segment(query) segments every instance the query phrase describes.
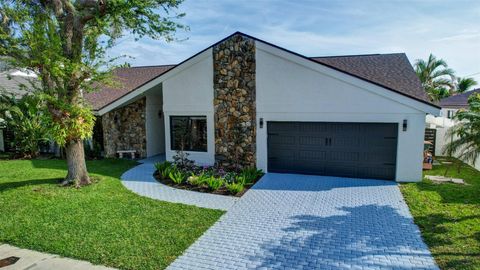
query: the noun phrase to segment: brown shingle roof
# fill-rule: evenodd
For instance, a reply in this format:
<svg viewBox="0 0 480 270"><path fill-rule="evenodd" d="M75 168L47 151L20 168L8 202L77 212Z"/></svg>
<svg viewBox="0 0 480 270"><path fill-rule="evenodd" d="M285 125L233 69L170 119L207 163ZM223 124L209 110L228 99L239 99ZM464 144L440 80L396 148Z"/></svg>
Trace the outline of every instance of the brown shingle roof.
<svg viewBox="0 0 480 270"><path fill-rule="evenodd" d="M120 85L114 87L104 86L100 90L85 94L85 98L92 106L94 110L98 110L102 108L139 87L174 67L174 65L164 65L160 66L148 66L140 67L118 68L113 71L114 81Z"/></svg>
<svg viewBox="0 0 480 270"><path fill-rule="evenodd" d="M365 55L343 56L319 57L313 57L312 59L323 64L379 85L424 102L430 103L428 98L406 55L403 53L396 53L392 54L379 54Z"/></svg>
<svg viewBox="0 0 480 270"><path fill-rule="evenodd" d="M440 100L440 106L443 108L457 108L459 109L464 108L468 108L468 99L471 95L475 93L480 94L480 88L479 88L464 93L451 96Z"/></svg>

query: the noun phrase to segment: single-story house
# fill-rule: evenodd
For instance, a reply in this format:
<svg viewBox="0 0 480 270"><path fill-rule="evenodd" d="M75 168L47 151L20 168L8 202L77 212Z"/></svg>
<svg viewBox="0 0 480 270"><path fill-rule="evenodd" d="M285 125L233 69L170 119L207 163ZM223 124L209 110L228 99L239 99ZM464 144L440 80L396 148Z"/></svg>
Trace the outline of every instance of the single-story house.
<svg viewBox="0 0 480 270"><path fill-rule="evenodd" d="M433 142L435 147L434 152L435 155L443 155L442 150L447 143L453 138L447 136L448 129L455 125L457 121L453 119L457 112L461 109L466 110L469 108L468 101L469 97L473 94L480 94L480 88L460 94L454 95L440 100L439 104L441 108L440 115L436 117L429 115L426 117L427 132L430 131L433 135L434 140ZM472 164L476 169L480 170L480 159L476 164Z"/></svg>
<svg viewBox="0 0 480 270"><path fill-rule="evenodd" d="M245 34L236 32L177 65L119 68L114 73L122 87L108 88L84 95L99 116L106 156L113 156L120 150L135 150L141 158L164 154L169 161L180 148L190 154L189 158L200 164L209 165L216 163L227 166L237 163L246 166L254 166L267 172L300 173L365 178L374 178L401 181L420 181L422 177L422 159L426 114L439 115L440 108L430 102L404 53L322 57L307 57Z"/></svg>

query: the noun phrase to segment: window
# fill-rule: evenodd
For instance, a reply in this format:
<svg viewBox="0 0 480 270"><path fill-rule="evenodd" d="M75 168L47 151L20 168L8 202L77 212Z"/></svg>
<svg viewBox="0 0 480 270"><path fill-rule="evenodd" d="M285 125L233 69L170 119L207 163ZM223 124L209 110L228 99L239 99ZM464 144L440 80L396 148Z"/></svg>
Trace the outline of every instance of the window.
<svg viewBox="0 0 480 270"><path fill-rule="evenodd" d="M174 150L194 151L203 152L207 152L207 125L206 116L170 116L171 138L171 149Z"/></svg>
<svg viewBox="0 0 480 270"><path fill-rule="evenodd" d="M447 113L447 118L452 119L454 116L454 110L448 110Z"/></svg>

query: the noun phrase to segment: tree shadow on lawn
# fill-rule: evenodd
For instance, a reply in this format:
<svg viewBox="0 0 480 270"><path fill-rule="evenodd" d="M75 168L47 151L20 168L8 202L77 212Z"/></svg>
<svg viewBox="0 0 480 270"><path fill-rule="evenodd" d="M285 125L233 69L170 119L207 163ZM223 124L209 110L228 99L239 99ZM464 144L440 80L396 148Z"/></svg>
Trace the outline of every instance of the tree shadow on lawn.
<svg viewBox="0 0 480 270"><path fill-rule="evenodd" d="M136 162L131 160L117 159L102 159L98 160L87 160L87 168L88 172L92 174L96 174L108 177L119 178L124 172L133 167L140 164ZM36 168L49 169L57 170L61 170L65 171L66 176L67 167L66 160L58 159L50 159L48 160L36 159L31 160L32 165Z"/></svg>
<svg viewBox="0 0 480 270"><path fill-rule="evenodd" d="M480 185L474 183L466 185L462 185L450 183L443 183L437 184L432 182L428 180L424 180L423 182L415 183L410 183L410 185L416 185L420 191L434 192L438 194L442 199L442 203L472 204L480 205Z"/></svg>
<svg viewBox="0 0 480 270"><path fill-rule="evenodd" d="M478 248L465 248L467 244L466 240L473 239L480 243L480 232L477 232L472 235L460 235L455 232L451 232L450 225L462 222L476 219L480 219L480 215L469 215L456 218L443 214L431 214L423 216L417 217L416 216L415 221L422 230L422 234L425 241L432 250L433 255L442 261L443 266L447 269L474 269L479 266L480 258L480 253L478 252ZM455 243L458 239L459 243Z"/></svg>
<svg viewBox="0 0 480 270"><path fill-rule="evenodd" d="M6 182L0 183L0 192L3 192L12 189L19 188L27 186L31 186L47 184L55 184L55 185L61 182L63 180L60 178L48 178L44 179L33 179L29 180L19 181Z"/></svg>
<svg viewBox="0 0 480 270"><path fill-rule="evenodd" d="M345 212L347 214L327 216L299 215L292 217L293 223L287 228L283 229L285 235L278 241L273 241L263 245L261 254L266 254L262 256L251 256L251 260L261 264L257 267L264 267L268 269L280 267L287 269L349 269L353 267L359 267L379 269L438 269L430 255L426 245L422 242L419 231L412 219L401 215L393 208L389 206L365 205L356 207L344 207L337 209Z"/></svg>
<svg viewBox="0 0 480 270"><path fill-rule="evenodd" d="M453 218L450 216L443 214L428 214L430 215L420 216L416 217L415 220L418 225L423 231L425 237L431 247L441 246L451 244L453 239L445 237L449 232L447 225L461 222L474 219L480 219L480 215L473 215L465 216L458 218ZM473 235L473 238L480 242L480 232L478 232ZM461 237L466 238L465 235Z"/></svg>

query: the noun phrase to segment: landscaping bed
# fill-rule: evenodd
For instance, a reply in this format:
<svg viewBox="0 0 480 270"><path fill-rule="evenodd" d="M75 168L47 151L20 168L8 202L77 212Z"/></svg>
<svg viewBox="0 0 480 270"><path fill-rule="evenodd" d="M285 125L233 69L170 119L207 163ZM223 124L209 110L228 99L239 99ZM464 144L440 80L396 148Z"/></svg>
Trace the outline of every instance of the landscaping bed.
<svg viewBox="0 0 480 270"><path fill-rule="evenodd" d="M172 187L200 192L240 197L264 175L262 171L255 168L231 169L229 170L215 166L198 166L189 160L181 160L183 161L169 162L167 161L155 164L156 169L154 176L159 182Z"/></svg>
<svg viewBox="0 0 480 270"><path fill-rule="evenodd" d="M447 182L441 183L425 179L421 182L401 184L401 190L417 225L421 228L422 235L437 263L441 269L480 269L480 172L465 163L459 171L457 169L458 159L437 158L441 165L433 165L433 170L425 171L425 175L438 175L442 176L446 173L447 177L463 179L466 184L459 184Z"/></svg>

